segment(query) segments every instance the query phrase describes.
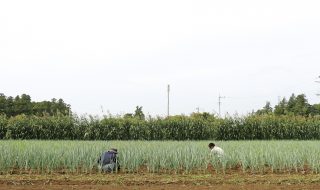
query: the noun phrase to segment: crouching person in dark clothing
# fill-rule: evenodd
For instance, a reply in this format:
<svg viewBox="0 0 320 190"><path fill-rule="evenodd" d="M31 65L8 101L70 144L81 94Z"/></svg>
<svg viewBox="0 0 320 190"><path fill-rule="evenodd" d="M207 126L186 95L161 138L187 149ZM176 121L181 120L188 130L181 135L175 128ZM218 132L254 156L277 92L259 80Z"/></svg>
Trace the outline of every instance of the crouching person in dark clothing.
<svg viewBox="0 0 320 190"><path fill-rule="evenodd" d="M113 148L108 151L103 153L100 157L97 162L98 162L99 169L103 172L110 172L119 171L120 169L120 165L117 159L117 149Z"/></svg>

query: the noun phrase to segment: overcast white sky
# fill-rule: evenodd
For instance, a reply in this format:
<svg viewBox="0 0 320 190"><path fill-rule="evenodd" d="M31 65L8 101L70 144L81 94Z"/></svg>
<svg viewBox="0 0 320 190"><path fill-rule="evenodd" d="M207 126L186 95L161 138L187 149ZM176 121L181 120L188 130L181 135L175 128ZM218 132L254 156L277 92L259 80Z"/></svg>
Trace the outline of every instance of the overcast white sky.
<svg viewBox="0 0 320 190"><path fill-rule="evenodd" d="M142 105L145 113L153 115L166 115L166 85L171 84L171 114L192 113L198 106L201 111L218 112L218 94L228 97L222 100L222 112L245 114L262 107L268 99L275 106L279 97L288 96L292 93L305 93L310 103L320 103L320 98L315 95L320 89L320 85L314 82L320 73L320 1L298 0L233 0L157 0L115 0L90 0L18 1L0 1L0 91L9 97L24 93L29 94L34 101L49 100L53 98L61 98L71 105L76 113L101 114L101 106L113 114L121 114L134 111L136 105Z"/></svg>

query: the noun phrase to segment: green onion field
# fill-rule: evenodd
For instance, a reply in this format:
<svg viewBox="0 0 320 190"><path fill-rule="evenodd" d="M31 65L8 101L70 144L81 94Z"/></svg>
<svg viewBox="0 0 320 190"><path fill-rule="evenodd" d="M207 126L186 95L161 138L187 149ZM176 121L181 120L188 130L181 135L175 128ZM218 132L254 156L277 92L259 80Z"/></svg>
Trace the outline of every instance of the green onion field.
<svg viewBox="0 0 320 190"><path fill-rule="evenodd" d="M72 174L91 173L96 173L96 163L100 154L110 148L114 147L118 149L121 168L119 172L132 173L142 171L150 173L208 173L212 167L217 174L233 171L244 173L296 173L301 171L316 174L320 172L320 141L296 141L292 140L284 141L215 141L216 144L225 150L225 156L220 159L210 155L210 152L207 146L210 141L52 141L30 140L2 140L0 143L0 170L2 174L9 174L14 172L23 173L27 172L38 173L48 173L63 172Z"/></svg>

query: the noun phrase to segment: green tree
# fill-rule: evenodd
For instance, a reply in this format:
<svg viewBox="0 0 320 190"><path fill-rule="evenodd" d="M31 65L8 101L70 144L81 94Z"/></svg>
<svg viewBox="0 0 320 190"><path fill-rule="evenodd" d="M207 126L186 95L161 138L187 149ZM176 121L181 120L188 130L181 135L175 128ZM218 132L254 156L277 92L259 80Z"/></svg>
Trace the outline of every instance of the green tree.
<svg viewBox="0 0 320 190"><path fill-rule="evenodd" d="M0 93L0 114L6 114L6 96L2 93Z"/></svg>
<svg viewBox="0 0 320 190"><path fill-rule="evenodd" d="M32 102L30 96L26 94L19 95L14 98L10 96L6 97L4 94L0 93L0 114L4 114L8 116L14 116L22 114L29 115L34 115L43 116L44 114L49 115L58 115L56 114L68 115L71 110L70 105L66 104L62 99L56 100L58 99L52 99L52 101Z"/></svg>
<svg viewBox="0 0 320 190"><path fill-rule="evenodd" d="M264 107L256 112L256 114L261 115L265 114L269 114L272 113L273 109L271 106L271 103L268 101L267 101Z"/></svg>
<svg viewBox="0 0 320 190"><path fill-rule="evenodd" d="M15 115L14 106L14 100L12 96L10 96L8 97L7 98L5 107L6 111L5 112L7 116L13 116Z"/></svg>
<svg viewBox="0 0 320 190"><path fill-rule="evenodd" d="M320 104L315 104L311 106L310 107L310 114L313 115L320 115Z"/></svg>
<svg viewBox="0 0 320 190"><path fill-rule="evenodd" d="M142 110L143 107L141 106L136 106L136 108L135 112L133 116L136 118L140 119L141 120L145 120L145 116Z"/></svg>
<svg viewBox="0 0 320 190"><path fill-rule="evenodd" d="M274 110L274 114L277 115L285 115L287 112L287 106L288 102L287 102L286 98L283 98L279 103L279 104L275 106Z"/></svg>
<svg viewBox="0 0 320 190"><path fill-rule="evenodd" d="M289 99L287 105L286 109L287 113L294 113L294 110L293 112L296 102L296 98L295 94L292 94Z"/></svg>
<svg viewBox="0 0 320 190"><path fill-rule="evenodd" d="M27 115L31 115L32 113L32 106L33 108L31 101L31 97L29 95L23 94L22 94L20 98L20 96L16 96L16 98L14 100L14 111L15 115L23 114Z"/></svg>
<svg viewBox="0 0 320 190"><path fill-rule="evenodd" d="M305 95L303 94L301 94L296 97L294 106L292 111L295 115L308 116L310 112L310 105L307 100Z"/></svg>
<svg viewBox="0 0 320 190"><path fill-rule="evenodd" d="M291 115L302 116L315 115L319 115L320 113L319 105L315 104L316 105L310 105L305 95L303 94L302 94L295 96L295 94L292 94L287 102L286 98L284 98L280 101L278 105L275 106L273 113L278 116L281 115ZM259 114L263 114L267 112L272 112L272 108L268 102L267 102L266 106L261 110L259 110L255 113Z"/></svg>

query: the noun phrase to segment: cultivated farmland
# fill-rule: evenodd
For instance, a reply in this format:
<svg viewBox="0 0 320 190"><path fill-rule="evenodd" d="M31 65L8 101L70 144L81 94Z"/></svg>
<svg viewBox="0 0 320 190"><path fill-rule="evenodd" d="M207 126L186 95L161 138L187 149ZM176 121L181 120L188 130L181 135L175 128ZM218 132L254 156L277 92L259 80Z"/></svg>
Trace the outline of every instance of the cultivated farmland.
<svg viewBox="0 0 320 190"><path fill-rule="evenodd" d="M221 175L232 172L248 174L249 173L263 174L268 173L297 173L301 172L305 173L316 174L320 173L320 154L319 141L227 141L215 142L225 150L225 156L220 159L209 155L209 150L207 147L208 141L40 141L36 140L26 141L5 140L0 142L0 151L2 154L0 158L0 170L2 174L19 173L27 173L44 174L57 173L82 174L90 174L97 173L96 164L98 156L104 151L112 147L118 148L119 152L119 161L121 165L120 173L154 173L177 174L199 173L203 174L214 173Z"/></svg>

